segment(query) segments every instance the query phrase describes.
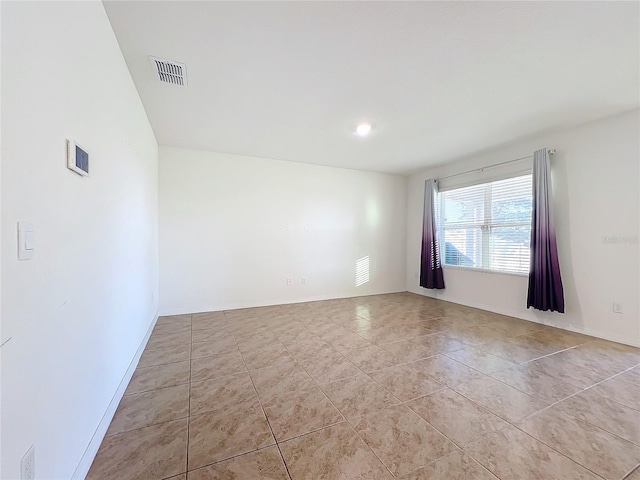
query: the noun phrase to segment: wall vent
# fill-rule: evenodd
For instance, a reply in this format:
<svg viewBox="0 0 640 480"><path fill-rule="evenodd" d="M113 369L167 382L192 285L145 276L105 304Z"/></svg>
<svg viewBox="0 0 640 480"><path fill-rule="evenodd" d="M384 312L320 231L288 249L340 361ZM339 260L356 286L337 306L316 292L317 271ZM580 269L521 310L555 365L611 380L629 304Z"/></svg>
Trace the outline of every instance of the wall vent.
<svg viewBox="0 0 640 480"><path fill-rule="evenodd" d="M162 82L183 87L187 86L187 79L186 64L175 62L151 56L150 57L151 62L158 79Z"/></svg>

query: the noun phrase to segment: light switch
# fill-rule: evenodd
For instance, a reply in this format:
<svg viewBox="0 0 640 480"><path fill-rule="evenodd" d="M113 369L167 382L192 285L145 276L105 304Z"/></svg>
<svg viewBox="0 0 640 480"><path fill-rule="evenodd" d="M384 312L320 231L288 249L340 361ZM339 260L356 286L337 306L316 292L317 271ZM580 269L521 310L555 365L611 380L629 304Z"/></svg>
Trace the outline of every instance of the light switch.
<svg viewBox="0 0 640 480"><path fill-rule="evenodd" d="M33 231L25 231L25 250L34 250L35 248L35 235Z"/></svg>
<svg viewBox="0 0 640 480"><path fill-rule="evenodd" d="M18 222L18 260L28 260L34 257L35 246L35 233L33 225L31 222Z"/></svg>

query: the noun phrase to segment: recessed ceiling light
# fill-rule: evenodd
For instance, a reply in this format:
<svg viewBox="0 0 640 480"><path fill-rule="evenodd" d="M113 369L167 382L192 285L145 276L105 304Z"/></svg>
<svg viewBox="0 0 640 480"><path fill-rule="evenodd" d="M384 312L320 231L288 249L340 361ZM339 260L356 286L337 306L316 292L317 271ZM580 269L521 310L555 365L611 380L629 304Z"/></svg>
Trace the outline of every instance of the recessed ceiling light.
<svg viewBox="0 0 640 480"><path fill-rule="evenodd" d="M367 123L362 123L356 126L356 134L363 137L368 135L370 133L371 129L371 125Z"/></svg>

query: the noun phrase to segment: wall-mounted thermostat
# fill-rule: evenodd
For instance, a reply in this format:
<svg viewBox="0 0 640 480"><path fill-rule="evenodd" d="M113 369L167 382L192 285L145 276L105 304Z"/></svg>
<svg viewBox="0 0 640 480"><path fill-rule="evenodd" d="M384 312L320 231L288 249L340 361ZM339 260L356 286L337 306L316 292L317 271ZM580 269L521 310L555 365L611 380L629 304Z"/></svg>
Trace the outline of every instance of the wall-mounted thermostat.
<svg viewBox="0 0 640 480"><path fill-rule="evenodd" d="M67 140L67 165L69 169L82 176L89 176L89 156L86 150L74 141L72 140Z"/></svg>

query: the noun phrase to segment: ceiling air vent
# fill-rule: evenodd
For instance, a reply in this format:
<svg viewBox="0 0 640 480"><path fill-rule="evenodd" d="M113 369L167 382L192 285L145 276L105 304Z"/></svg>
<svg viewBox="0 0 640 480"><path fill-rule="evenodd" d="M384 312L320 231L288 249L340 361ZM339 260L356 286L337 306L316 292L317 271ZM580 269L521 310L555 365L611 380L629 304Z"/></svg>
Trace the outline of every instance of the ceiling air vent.
<svg viewBox="0 0 640 480"><path fill-rule="evenodd" d="M183 87L187 85L186 65L185 64L162 59L156 57L150 56L151 61L155 72L161 82Z"/></svg>

